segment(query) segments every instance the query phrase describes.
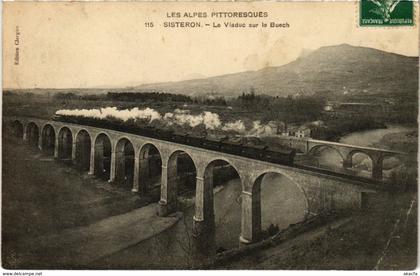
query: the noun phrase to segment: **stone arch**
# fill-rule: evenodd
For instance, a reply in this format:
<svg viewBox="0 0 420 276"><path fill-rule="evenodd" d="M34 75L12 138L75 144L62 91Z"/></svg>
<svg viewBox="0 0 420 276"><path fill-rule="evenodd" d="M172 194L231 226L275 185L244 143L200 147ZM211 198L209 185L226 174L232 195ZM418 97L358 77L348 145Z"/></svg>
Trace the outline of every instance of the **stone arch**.
<svg viewBox="0 0 420 276"><path fill-rule="evenodd" d="M66 127L61 127L58 133L58 158L62 160L71 160L72 154L73 140L73 136L71 131L70 128Z"/></svg>
<svg viewBox="0 0 420 276"><path fill-rule="evenodd" d="M406 156L395 154L383 154L382 156L381 154L380 160L383 164L383 169L388 171L393 164L388 164L384 161L386 160L390 160L390 159L394 162L398 162L398 165L402 165L404 163L403 159L407 157Z"/></svg>
<svg viewBox="0 0 420 276"><path fill-rule="evenodd" d="M243 190L245 190L245 187L243 182L240 171L241 172L237 165L231 160L222 156L218 156L218 157L211 159L210 160L206 165L204 168L203 174L203 176L206 170L209 166L211 164L214 162L224 162L228 164L236 171L241 181L241 185Z"/></svg>
<svg viewBox="0 0 420 276"><path fill-rule="evenodd" d="M230 241L235 239L239 236L241 221L241 209L240 200L243 187L240 174L236 167L227 160L223 158L216 158L208 162L205 167L202 178L197 176L197 183L195 203L194 228L195 235L200 235L211 232L215 229L216 223L218 226L218 231L224 232L222 236L216 233L216 239L225 239L220 243L225 244ZM224 187L214 197L214 188L219 185L226 184L226 181L237 179L239 179L239 184L235 181ZM238 233L231 231L226 231L226 229L234 229L238 228ZM228 216L229 221L222 221ZM231 235L236 236L232 239Z"/></svg>
<svg viewBox="0 0 420 276"><path fill-rule="evenodd" d="M42 129L42 150L48 154L49 155L53 155L54 153L56 136L54 127L53 126L49 124L45 124Z"/></svg>
<svg viewBox="0 0 420 276"><path fill-rule="evenodd" d="M156 190L159 195L162 173L162 156L160 150L152 143L147 143L142 145L139 151L139 174L138 178L139 188L144 195L146 193L154 197Z"/></svg>
<svg viewBox="0 0 420 276"><path fill-rule="evenodd" d="M274 170L267 170L260 173L253 182L251 192L244 192L242 199L242 228L240 241L245 242L253 242L261 238L263 233L262 232L263 228L262 221L263 210L262 201L262 186L264 186L268 183L263 184L264 178L268 175L273 175L280 176L289 182L294 187L296 192L302 196L301 200L303 204L302 220L304 220L309 212L309 204L307 196L303 188L298 183L294 181L287 175L280 171ZM274 234L267 231L264 235ZM273 206L271 206L271 212L273 212Z"/></svg>
<svg viewBox="0 0 420 276"><path fill-rule="evenodd" d="M197 174L197 167L191 154L188 153L182 150L176 150L169 155L167 169L168 167L168 176L173 173L175 173L177 178L177 182L176 184L178 193L183 191L179 188L184 188L188 189L191 188L195 190L195 182Z"/></svg>
<svg viewBox="0 0 420 276"><path fill-rule="evenodd" d="M33 122L31 122L27 124L26 129L26 138L28 142L29 145L34 146L38 146L39 138L39 129L38 125Z"/></svg>
<svg viewBox="0 0 420 276"><path fill-rule="evenodd" d="M96 142L99 136L104 137L108 139L111 145L113 144L112 141L111 137L108 133L104 131L101 131L95 134L92 134L93 138L92 140L94 140ZM111 150L112 152L112 148L111 146Z"/></svg>
<svg viewBox="0 0 420 276"><path fill-rule="evenodd" d="M197 168L196 164L190 154L182 150L175 150L170 154L166 165L162 165L162 178L159 215L164 216L177 210L178 202L178 194L191 192L189 189L195 190Z"/></svg>
<svg viewBox="0 0 420 276"><path fill-rule="evenodd" d="M305 190L299 182L293 180L293 177L286 172L282 171L283 170L271 169L269 169L265 170L259 171L258 176L253 181L251 190L253 190L255 186L255 184L258 184L258 179L269 173L277 174L283 176L289 180L289 181L294 183L304 196L306 200L306 204L305 205L307 210L309 210L309 203L307 194Z"/></svg>
<svg viewBox="0 0 420 276"><path fill-rule="evenodd" d="M94 149L94 175L106 180L109 180L111 175L111 165L112 149L112 145L110 137L106 133L102 132L97 134L95 138Z"/></svg>
<svg viewBox="0 0 420 276"><path fill-rule="evenodd" d="M403 164L407 164L411 161L403 159L407 156L389 153L383 153L377 157L376 164L377 168L376 169L381 171L380 175L382 179L390 180L394 183L400 183L401 181L407 173L407 167ZM372 178L374 173L372 167Z"/></svg>
<svg viewBox="0 0 420 276"><path fill-rule="evenodd" d="M392 182L396 182L401 179L403 174L407 174L406 169L404 165L405 162L402 160L404 157L399 155L391 154L383 154L378 161L381 165L381 167L383 174L383 178L390 179L394 181Z"/></svg>
<svg viewBox="0 0 420 276"><path fill-rule="evenodd" d="M90 167L91 143L92 144L91 138L89 133L86 129L81 129L76 133L75 140L76 140L75 147L75 163L78 168L83 171L88 171Z"/></svg>
<svg viewBox="0 0 420 276"><path fill-rule="evenodd" d="M348 153L348 157L351 158L355 157L354 156L354 155L359 154L363 154L363 155L368 157L371 161L372 159L371 155L368 152L358 149L355 150L352 150L352 151Z"/></svg>
<svg viewBox="0 0 420 276"><path fill-rule="evenodd" d="M261 203L262 211L261 209L262 217L262 229L266 229L269 224L276 222L279 224L280 228L286 228L287 226L304 220L309 211L309 205L307 196L303 188L297 183L283 173L276 172L265 172L258 177L254 183L253 190L259 189L261 198L263 200ZM293 217L289 217L286 221L282 222L272 216L265 219L266 214L269 215L268 208L275 213L280 213L285 209L289 208L290 211L297 211L300 207L301 212ZM269 204L264 204L264 200L269 201ZM289 194L281 194L280 190ZM288 198L293 198L293 200L289 202ZM258 189L257 185L261 186ZM265 187L268 190L264 191Z"/></svg>
<svg viewBox="0 0 420 276"><path fill-rule="evenodd" d="M24 125L18 120L14 120L11 125L12 129L13 135L17 138L23 139L24 131Z"/></svg>
<svg viewBox="0 0 420 276"><path fill-rule="evenodd" d="M317 152L318 153L322 154L325 150L330 150L334 155L338 157L338 160L332 160L334 159L333 156L327 159L332 161L333 164L337 163L337 161L343 164L345 160L345 156L335 147L330 145L317 145L313 147L312 147L308 153L308 156L313 157L315 157ZM316 160L318 165L322 165L323 161L322 163L323 160ZM342 165L338 166L341 167L341 166ZM330 164L325 164L328 165Z"/></svg>
<svg viewBox="0 0 420 276"><path fill-rule="evenodd" d="M133 185L134 175L135 153L134 146L132 142L126 137L121 137L118 141L115 146L115 181L125 188L132 190Z"/></svg>
<svg viewBox="0 0 420 276"><path fill-rule="evenodd" d="M218 166L227 166L231 167L232 171L234 171L239 179L241 184L241 189L244 190L244 186L241 179L240 171L235 164L234 164L229 160L225 158L221 157L219 157L217 158L211 159L210 162L208 162L204 169L203 178L207 178L210 173L214 173L214 169Z"/></svg>
<svg viewBox="0 0 420 276"><path fill-rule="evenodd" d="M359 174L363 174L363 171L370 172L366 175L372 177L373 166L374 168L375 163L372 157L369 153L362 150L356 149L357 150L352 150L347 156L346 161L347 159L347 168L356 169L359 171ZM355 158L356 155L356 160Z"/></svg>

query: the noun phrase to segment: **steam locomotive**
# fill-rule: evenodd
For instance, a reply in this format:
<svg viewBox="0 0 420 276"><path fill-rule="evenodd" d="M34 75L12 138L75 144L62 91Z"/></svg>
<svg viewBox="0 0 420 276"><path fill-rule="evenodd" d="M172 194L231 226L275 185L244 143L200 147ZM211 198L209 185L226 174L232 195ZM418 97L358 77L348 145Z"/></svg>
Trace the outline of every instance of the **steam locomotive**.
<svg viewBox="0 0 420 276"><path fill-rule="evenodd" d="M192 134L149 126L140 126L136 125L132 122L126 122L123 124L119 121L107 120L75 116L56 115L51 119L58 121L107 129L129 133L138 135L197 147L255 159L285 165L293 165L296 150L288 147L275 147L263 145L257 145L250 143L243 143L239 141L230 140L227 136L219 139L203 136L199 136Z"/></svg>

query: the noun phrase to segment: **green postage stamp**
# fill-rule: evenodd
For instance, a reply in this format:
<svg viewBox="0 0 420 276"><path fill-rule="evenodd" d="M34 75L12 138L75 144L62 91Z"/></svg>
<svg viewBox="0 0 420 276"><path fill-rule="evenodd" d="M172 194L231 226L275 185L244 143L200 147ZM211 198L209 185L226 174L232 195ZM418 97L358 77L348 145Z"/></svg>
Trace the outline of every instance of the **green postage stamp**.
<svg viewBox="0 0 420 276"><path fill-rule="evenodd" d="M414 17L413 1L408 0L360 0L360 26L414 26L413 15Z"/></svg>

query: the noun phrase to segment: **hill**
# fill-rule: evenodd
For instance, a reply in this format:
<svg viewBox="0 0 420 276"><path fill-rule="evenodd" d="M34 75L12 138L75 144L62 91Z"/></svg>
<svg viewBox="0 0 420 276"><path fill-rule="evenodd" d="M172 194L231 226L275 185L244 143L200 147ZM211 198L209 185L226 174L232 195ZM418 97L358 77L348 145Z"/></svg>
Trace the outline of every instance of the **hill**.
<svg viewBox="0 0 420 276"><path fill-rule="evenodd" d="M131 87L129 91L159 91L191 95L207 95L212 93L228 96L235 96L248 91L253 87L256 93L277 96L300 95L309 95L318 94L326 96L373 94L389 95L405 93L410 94L416 94L418 85L418 57L409 57L370 48L342 44L335 46L326 46L307 54L288 64L282 66L265 68L257 71L251 71L200 79L189 80L177 82L147 84Z"/></svg>

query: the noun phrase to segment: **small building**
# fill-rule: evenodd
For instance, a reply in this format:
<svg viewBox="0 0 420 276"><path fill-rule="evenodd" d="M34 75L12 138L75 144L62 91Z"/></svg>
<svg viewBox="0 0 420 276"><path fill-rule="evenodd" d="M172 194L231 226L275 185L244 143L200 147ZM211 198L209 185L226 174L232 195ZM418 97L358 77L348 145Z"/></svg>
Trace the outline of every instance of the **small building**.
<svg viewBox="0 0 420 276"><path fill-rule="evenodd" d="M331 104L326 104L323 109L324 111L329 112L333 112L334 110L333 105Z"/></svg>
<svg viewBox="0 0 420 276"><path fill-rule="evenodd" d="M310 138L311 136L311 129L308 127L301 127L295 131L295 137L302 138Z"/></svg>
<svg viewBox="0 0 420 276"><path fill-rule="evenodd" d="M305 129L307 130L299 130L295 132L295 137L301 138L310 137L310 129Z"/></svg>

